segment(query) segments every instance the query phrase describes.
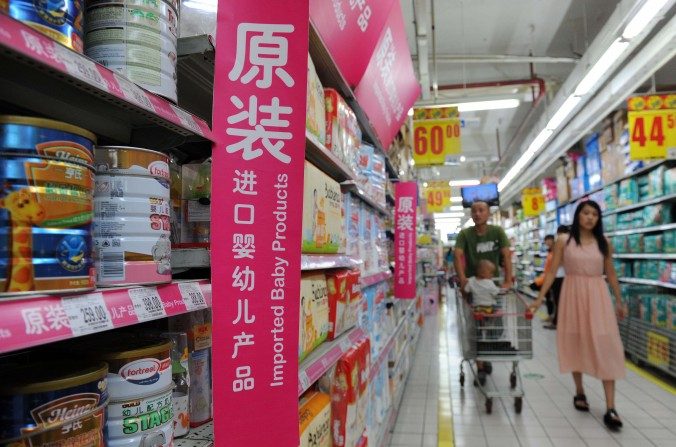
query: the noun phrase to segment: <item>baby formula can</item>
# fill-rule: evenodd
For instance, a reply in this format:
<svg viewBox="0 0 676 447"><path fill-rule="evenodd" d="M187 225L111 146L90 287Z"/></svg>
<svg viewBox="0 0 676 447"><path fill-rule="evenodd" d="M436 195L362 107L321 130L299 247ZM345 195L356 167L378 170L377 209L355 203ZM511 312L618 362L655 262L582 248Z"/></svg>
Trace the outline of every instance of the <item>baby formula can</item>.
<svg viewBox="0 0 676 447"><path fill-rule="evenodd" d="M96 141L95 135L87 130L65 123L48 119L20 116L0 115L0 151L56 158L64 161L82 163L88 166L93 166L93 147Z"/></svg>
<svg viewBox="0 0 676 447"><path fill-rule="evenodd" d="M147 149L131 147L117 146L97 146L95 149L95 165L97 173L104 174L127 175L136 175L147 176L170 180L169 161L169 156L163 153Z"/></svg>
<svg viewBox="0 0 676 447"><path fill-rule="evenodd" d="M122 400L111 400L108 406L107 437L108 447L168 447L173 445L174 431L173 425L174 421L172 401L173 384L162 391L147 396L135 397Z"/></svg>
<svg viewBox="0 0 676 447"><path fill-rule="evenodd" d="M83 9L84 0L2 0L0 4L0 11L18 20L79 53L83 52Z"/></svg>
<svg viewBox="0 0 676 447"><path fill-rule="evenodd" d="M97 447L105 445L104 440L105 411L108 400L107 379L108 365L103 362L75 362L68 359L58 363L41 363L7 369L0 372L3 379L0 383L0 446L65 447Z"/></svg>
<svg viewBox="0 0 676 447"><path fill-rule="evenodd" d="M103 353L101 357L109 364L108 383L111 400L116 401L135 399L141 396L147 396L156 395L172 386L172 373L170 353L171 343L167 338L137 337L130 335L120 335L115 337L115 340L105 341L103 346L96 348ZM125 347L123 351L116 350L121 346Z"/></svg>
<svg viewBox="0 0 676 447"><path fill-rule="evenodd" d="M84 291L93 289L95 277L92 249L91 225L93 212L92 196L94 181L93 169L82 164L66 162L51 158L32 156L22 156L15 153L0 152L0 297L12 295Z"/></svg>
<svg viewBox="0 0 676 447"><path fill-rule="evenodd" d="M176 102L177 98L177 76L176 72L178 23L177 4L159 0L95 0L87 4L86 19L85 53L107 67L120 73L150 91Z"/></svg>

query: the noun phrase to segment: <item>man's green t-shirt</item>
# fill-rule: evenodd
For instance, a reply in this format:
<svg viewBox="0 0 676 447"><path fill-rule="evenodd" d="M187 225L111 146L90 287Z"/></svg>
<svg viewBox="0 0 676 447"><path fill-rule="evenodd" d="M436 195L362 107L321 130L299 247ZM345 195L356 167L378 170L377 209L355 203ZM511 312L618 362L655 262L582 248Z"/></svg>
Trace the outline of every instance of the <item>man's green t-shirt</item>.
<svg viewBox="0 0 676 447"><path fill-rule="evenodd" d="M466 262L465 274L468 278L476 275L476 267L479 261L485 259L493 262L496 267L496 276L499 276L499 267L501 264L501 249L510 246L509 241L505 232L501 227L489 224L486 233L480 236L476 232L475 227L468 228L461 231L458 236L455 247L463 250Z"/></svg>

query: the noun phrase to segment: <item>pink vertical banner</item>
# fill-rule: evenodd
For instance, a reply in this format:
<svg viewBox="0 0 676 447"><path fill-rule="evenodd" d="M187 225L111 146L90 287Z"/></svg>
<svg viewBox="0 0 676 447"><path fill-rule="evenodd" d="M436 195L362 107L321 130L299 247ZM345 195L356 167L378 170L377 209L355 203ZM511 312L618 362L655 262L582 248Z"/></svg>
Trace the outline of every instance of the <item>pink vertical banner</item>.
<svg viewBox="0 0 676 447"><path fill-rule="evenodd" d="M416 78L408 45L400 2L396 2L390 10L389 18L385 24L368 66L361 80L355 90L355 96L370 120L384 149L388 147L407 117L407 113L420 95L421 87Z"/></svg>
<svg viewBox="0 0 676 447"><path fill-rule="evenodd" d="M395 298L410 299L416 298L416 243L417 239L416 222L417 213L416 212L418 195L416 182L400 182L395 185L395 219L394 223L395 233L395 261L394 292Z"/></svg>
<svg viewBox="0 0 676 447"><path fill-rule="evenodd" d="M298 339L300 283L301 219L304 160L309 11L308 0L281 2L274 0L257 0L255 4L220 0L219 4L213 115L213 174L212 217L213 369L215 445L232 447L274 445L295 447L299 444L298 421Z"/></svg>
<svg viewBox="0 0 676 447"><path fill-rule="evenodd" d="M310 0L310 19L343 76L350 86L354 88L359 82L367 67L393 4L395 0Z"/></svg>

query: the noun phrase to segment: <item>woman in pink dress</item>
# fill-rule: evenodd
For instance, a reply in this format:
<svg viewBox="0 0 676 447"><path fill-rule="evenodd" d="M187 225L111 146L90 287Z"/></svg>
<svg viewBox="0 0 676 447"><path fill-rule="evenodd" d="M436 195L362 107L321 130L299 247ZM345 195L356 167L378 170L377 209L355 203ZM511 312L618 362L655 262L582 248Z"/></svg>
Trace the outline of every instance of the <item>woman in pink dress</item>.
<svg viewBox="0 0 676 447"><path fill-rule="evenodd" d="M557 331L557 341L559 364L561 373L572 372L576 388L576 394L573 401L575 408L581 411L589 411L589 405L584 392L582 374L588 374L603 381L607 410L603 421L610 430L620 430L622 423L615 409L615 380L625 378L624 351L620 337L617 318L623 319L628 313L620 298L620 289L612 259L612 248L604 236L599 205L590 199L579 204L576 210L569 238L559 238L555 245L552 265L546 276L538 297L531 307L534 312L539 308L553 283L559 266L563 265L566 273L561 292ZM613 291L615 302L613 306L604 274Z"/></svg>

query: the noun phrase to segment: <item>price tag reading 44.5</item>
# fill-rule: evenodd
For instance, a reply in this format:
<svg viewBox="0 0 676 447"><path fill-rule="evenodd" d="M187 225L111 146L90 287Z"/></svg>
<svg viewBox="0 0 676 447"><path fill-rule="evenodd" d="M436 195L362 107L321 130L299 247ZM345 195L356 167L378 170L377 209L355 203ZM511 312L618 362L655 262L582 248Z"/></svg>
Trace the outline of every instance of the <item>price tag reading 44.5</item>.
<svg viewBox="0 0 676 447"><path fill-rule="evenodd" d="M108 310L103 297L102 293L90 293L92 294L81 295L73 297L62 297L61 304L68 318L73 335L78 336L94 333L114 328L111 316Z"/></svg>
<svg viewBox="0 0 676 447"><path fill-rule="evenodd" d="M178 286L183 300L188 311L193 311L206 308L208 307L206 301L202 292L198 284L193 282L186 283L179 283Z"/></svg>
<svg viewBox="0 0 676 447"><path fill-rule="evenodd" d="M630 156L632 160L663 159L676 148L676 95L653 95L633 97L628 100L628 115L630 138Z"/></svg>
<svg viewBox="0 0 676 447"><path fill-rule="evenodd" d="M162 301L156 287L143 287L145 288L130 289L128 292L130 298L132 302L139 322L166 317L166 312Z"/></svg>

